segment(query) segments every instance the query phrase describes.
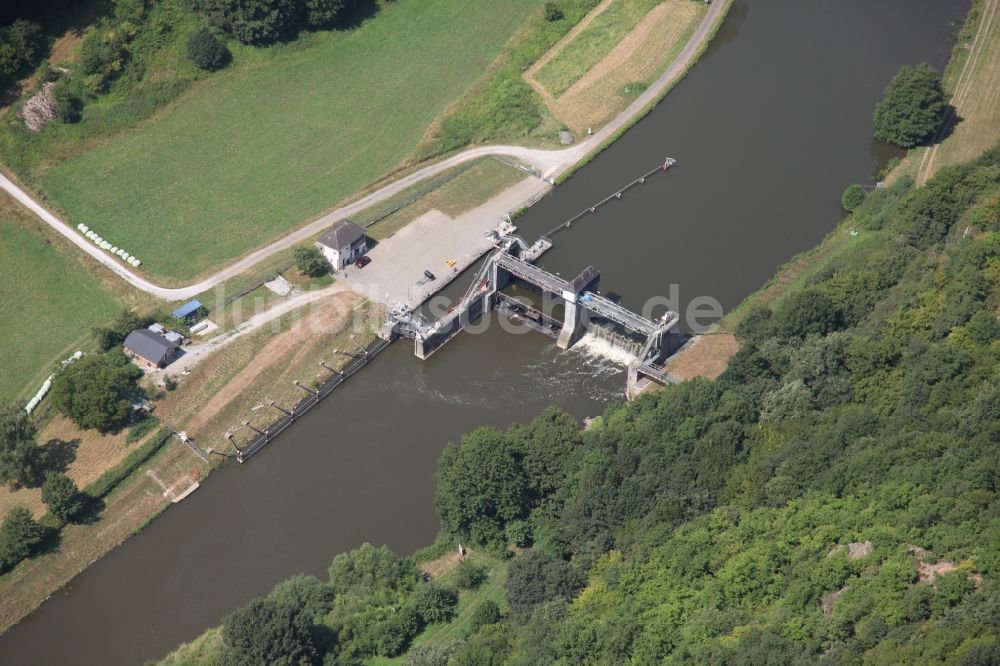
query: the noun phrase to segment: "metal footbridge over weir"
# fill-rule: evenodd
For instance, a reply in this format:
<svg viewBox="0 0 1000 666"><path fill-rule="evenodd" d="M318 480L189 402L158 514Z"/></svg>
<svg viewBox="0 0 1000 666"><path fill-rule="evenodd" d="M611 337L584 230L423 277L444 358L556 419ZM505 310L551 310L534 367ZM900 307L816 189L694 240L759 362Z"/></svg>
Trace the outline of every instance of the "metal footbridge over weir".
<svg viewBox="0 0 1000 666"><path fill-rule="evenodd" d="M628 368L627 396L633 397L644 378L660 384L673 383L677 380L663 368L662 362L683 344L685 337L675 329L680 317L670 310L654 322L599 294L596 289L601 273L590 265L574 279L568 281L533 264L553 244L546 236L530 246L514 233L504 236L497 234L494 240L495 248L477 272L466 294L439 320L432 322L402 305L394 306L389 313L380 335L387 340L402 337L414 339L416 356L425 360L462 330L494 308L518 323L553 337L561 349L567 349L582 337L592 325L609 326L617 330L617 336L631 341L638 353ZM515 281L541 293L546 302L562 308L562 319L502 292L504 288Z"/></svg>

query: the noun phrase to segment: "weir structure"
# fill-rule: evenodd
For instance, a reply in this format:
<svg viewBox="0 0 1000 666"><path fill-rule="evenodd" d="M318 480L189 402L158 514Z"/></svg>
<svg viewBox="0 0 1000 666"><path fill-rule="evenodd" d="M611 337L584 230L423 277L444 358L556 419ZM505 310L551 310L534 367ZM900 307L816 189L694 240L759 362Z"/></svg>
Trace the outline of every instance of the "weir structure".
<svg viewBox="0 0 1000 666"><path fill-rule="evenodd" d="M686 341L677 328L680 316L669 310L660 318L651 320L624 307L597 292L600 271L591 265L570 281L536 266L534 262L553 244L544 236L530 247L519 235L496 235L494 239L495 248L478 270L467 292L447 313L434 322L400 304L392 307L380 333L382 339L391 340L401 337L413 339L417 358L426 359L459 333L491 310L496 310L517 323L552 337L560 349L568 349L592 329L603 332L603 337L619 340L635 354L629 365L626 395L631 399L650 381L659 384L676 383L677 379L664 369L663 362ZM546 307L540 308L531 303L502 292L511 283L525 286L540 294Z"/></svg>

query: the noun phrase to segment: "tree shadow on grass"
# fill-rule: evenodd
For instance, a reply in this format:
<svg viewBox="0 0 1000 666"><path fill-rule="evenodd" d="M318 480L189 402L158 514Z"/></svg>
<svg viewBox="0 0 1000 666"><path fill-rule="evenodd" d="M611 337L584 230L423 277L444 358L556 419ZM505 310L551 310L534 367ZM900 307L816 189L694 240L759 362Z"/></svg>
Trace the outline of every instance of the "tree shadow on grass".
<svg viewBox="0 0 1000 666"><path fill-rule="evenodd" d="M351 30L360 27L364 22L378 13L380 9L379 3L375 0L357 0L350 11L346 12L342 16L338 16L333 26L336 30Z"/></svg>
<svg viewBox="0 0 1000 666"><path fill-rule="evenodd" d="M93 497L85 493L81 493L81 497L83 502L83 507L78 514L73 517L72 522L76 524L86 525L90 525L99 521L106 506L104 499L99 497Z"/></svg>
<svg viewBox="0 0 1000 666"><path fill-rule="evenodd" d="M60 528L53 525L43 524L43 536L41 541L36 547L32 556L35 557L52 553L58 551L62 541Z"/></svg>
<svg viewBox="0 0 1000 666"><path fill-rule="evenodd" d="M957 110L954 106L948 105L942 125L936 134L927 143L927 145L932 145L936 143L941 143L950 137L954 132L957 127L964 119L958 114Z"/></svg>
<svg viewBox="0 0 1000 666"><path fill-rule="evenodd" d="M67 441L55 438L48 441L43 447L45 459L45 470L53 472L66 472L70 464L75 460L77 456L76 452L81 442L79 438Z"/></svg>

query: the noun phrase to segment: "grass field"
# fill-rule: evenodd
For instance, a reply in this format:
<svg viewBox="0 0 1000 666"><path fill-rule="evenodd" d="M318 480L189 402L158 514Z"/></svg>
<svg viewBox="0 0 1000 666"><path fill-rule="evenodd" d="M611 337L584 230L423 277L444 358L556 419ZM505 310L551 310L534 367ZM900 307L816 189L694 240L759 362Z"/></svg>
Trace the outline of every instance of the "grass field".
<svg viewBox="0 0 1000 666"><path fill-rule="evenodd" d="M973 53L960 88L956 90L952 102L956 107L958 120L951 134L940 144L929 167L928 177L941 166L959 164L975 158L994 145L1000 137L1000 12L997 0L981 3L981 10L984 21L980 42Z"/></svg>
<svg viewBox="0 0 1000 666"><path fill-rule="evenodd" d="M918 184L925 182L943 166L954 165L975 158L1000 140L1000 0L976 0L961 31L944 75L944 86L956 111L955 119L940 143L910 150L900 164L891 170L886 179L891 183L903 175L913 177Z"/></svg>
<svg viewBox="0 0 1000 666"><path fill-rule="evenodd" d="M29 398L57 363L78 349L88 350L92 345L91 328L113 317L122 306L122 302L102 287L102 281L83 267L83 259L67 247L68 243L45 232L5 195L0 195L0 337L6 351L0 357L0 402Z"/></svg>
<svg viewBox="0 0 1000 666"><path fill-rule="evenodd" d="M662 0L655 2L612 0L599 6L565 39L555 46L524 74L525 79L542 96L552 113L567 127L579 136L606 123L623 110L667 68L688 42L707 10L705 5L688 0ZM652 6L643 16L641 10Z"/></svg>
<svg viewBox="0 0 1000 666"><path fill-rule="evenodd" d="M660 0L614 0L603 11L595 16L588 26L567 43L563 49L540 69L535 77L550 94L557 97L567 90L589 70L608 54L642 19L652 9L658 4Z"/></svg>
<svg viewBox="0 0 1000 666"><path fill-rule="evenodd" d="M290 49L271 60L250 63L213 76L143 127L59 165L44 175L42 186L50 202L74 223L85 222L117 245L133 248L151 274L174 281L184 281L252 248L325 209L401 164L413 151L435 117L482 76L509 38L542 2L538 0L512 0L503 4L481 0L409 0L385 5L381 13L354 32L317 33L300 49Z"/></svg>

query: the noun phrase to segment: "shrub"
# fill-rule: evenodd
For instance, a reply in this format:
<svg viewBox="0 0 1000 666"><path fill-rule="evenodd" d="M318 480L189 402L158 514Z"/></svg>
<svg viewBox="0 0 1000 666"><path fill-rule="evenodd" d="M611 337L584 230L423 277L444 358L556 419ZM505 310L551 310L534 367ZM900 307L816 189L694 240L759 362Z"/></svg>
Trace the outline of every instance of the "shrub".
<svg viewBox="0 0 1000 666"><path fill-rule="evenodd" d="M139 441L152 431L159 424L156 418L147 415L133 424L129 429L125 440L128 445Z"/></svg>
<svg viewBox="0 0 1000 666"><path fill-rule="evenodd" d="M65 474L58 472L49 472L42 487L42 499L52 514L62 522L69 522L83 508L84 499L74 482Z"/></svg>
<svg viewBox="0 0 1000 666"><path fill-rule="evenodd" d="M488 577L486 570L483 566L478 565L467 559L460 562L456 570L456 580L457 584L460 589L477 589Z"/></svg>
<svg viewBox="0 0 1000 666"><path fill-rule="evenodd" d="M220 69L226 65L230 53L225 47L208 28L202 27L191 34L187 41L187 52L189 57L195 65L204 70L212 71Z"/></svg>
<svg viewBox="0 0 1000 666"><path fill-rule="evenodd" d="M80 111L83 104L77 95L64 80L60 80L53 87L51 93L55 103L53 111L56 119L60 122L67 124L78 122L81 117Z"/></svg>
<svg viewBox="0 0 1000 666"><path fill-rule="evenodd" d="M455 607L458 601L457 596L453 591L438 584L432 582L420 586L414 597L414 606L422 621L427 624L448 621L455 615Z"/></svg>
<svg viewBox="0 0 1000 666"><path fill-rule="evenodd" d="M113 30L95 29L89 32L81 43L79 52L82 72L85 78L85 84L92 92L96 93L103 90L107 82L118 76L124 68L127 56L127 52L121 32Z"/></svg>
<svg viewBox="0 0 1000 666"><path fill-rule="evenodd" d="M842 206L846 211L851 212L858 208L863 202L865 198L865 191L859 184L852 184L846 188L842 196Z"/></svg>
<svg viewBox="0 0 1000 666"><path fill-rule="evenodd" d="M875 138L905 148L911 148L929 139L940 125L947 107L947 101L939 76L930 65L924 63L914 67L903 66L892 80L886 90L882 101L877 104L874 115Z"/></svg>
<svg viewBox="0 0 1000 666"><path fill-rule="evenodd" d="M431 643L427 643L414 647L408 651L404 662L404 666L448 666L449 661L456 651L456 645L441 646Z"/></svg>
<svg viewBox="0 0 1000 666"><path fill-rule="evenodd" d="M97 327L93 329L93 334L99 347L103 351L107 351L123 342L130 332L137 329L146 327L154 322L154 318L139 315L128 309L124 309L108 327Z"/></svg>
<svg viewBox="0 0 1000 666"><path fill-rule="evenodd" d="M15 506L8 513L0 529L0 574L15 566L20 561L33 554L44 537L44 530L31 516L30 512L26 508L19 506Z"/></svg>
<svg viewBox="0 0 1000 666"><path fill-rule="evenodd" d="M501 620L501 612L498 604L491 600L484 600L475 607L472 613L471 620L471 627L473 632L477 631L480 627L491 624L495 624Z"/></svg>
<svg viewBox="0 0 1000 666"><path fill-rule="evenodd" d="M546 21L553 22L558 21L564 18L564 13L554 2L546 2L544 6L544 13Z"/></svg>
<svg viewBox="0 0 1000 666"><path fill-rule="evenodd" d="M328 270L328 265L322 254L318 249L311 247L301 247L294 250L294 258L296 265L300 272L309 277L318 277L324 275Z"/></svg>

